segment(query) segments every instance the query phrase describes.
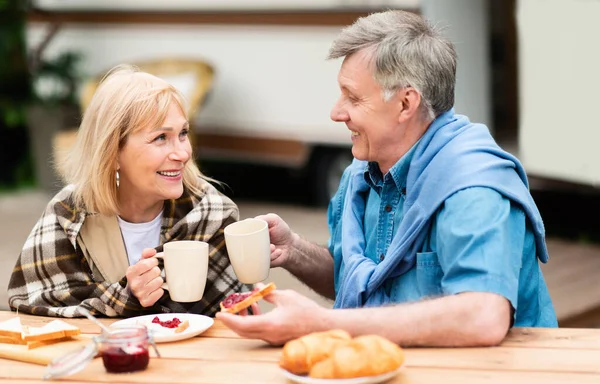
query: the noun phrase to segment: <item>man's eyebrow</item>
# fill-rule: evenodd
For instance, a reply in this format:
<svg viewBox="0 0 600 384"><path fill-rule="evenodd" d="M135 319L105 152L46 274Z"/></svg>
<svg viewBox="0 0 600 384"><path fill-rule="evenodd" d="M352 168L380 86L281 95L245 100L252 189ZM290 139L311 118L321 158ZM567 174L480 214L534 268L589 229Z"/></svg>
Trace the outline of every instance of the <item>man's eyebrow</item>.
<svg viewBox="0 0 600 384"><path fill-rule="evenodd" d="M356 88L351 84L340 81L339 84L340 88L343 90L345 90L351 92L356 92Z"/></svg>

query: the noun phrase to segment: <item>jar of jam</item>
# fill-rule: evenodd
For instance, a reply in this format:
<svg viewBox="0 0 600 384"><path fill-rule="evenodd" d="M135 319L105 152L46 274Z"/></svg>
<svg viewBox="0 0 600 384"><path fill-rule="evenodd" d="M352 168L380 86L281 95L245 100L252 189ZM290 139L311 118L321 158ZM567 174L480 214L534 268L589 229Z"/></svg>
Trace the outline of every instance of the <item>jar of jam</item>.
<svg viewBox="0 0 600 384"><path fill-rule="evenodd" d="M99 349L106 371L110 373L122 373L140 371L147 369L149 361L149 345L151 341L147 329L144 325L129 325L112 328L109 334L104 332L98 340L99 344Z"/></svg>
<svg viewBox="0 0 600 384"><path fill-rule="evenodd" d="M56 358L49 364L44 375L44 379L51 379L71 375L81 370L95 357L101 355L106 372L113 373L127 373L145 370L149 363L149 346L152 345L158 358L161 356L145 325L123 325L121 326L113 326L107 331L103 331L101 335L93 338L91 342L84 347Z"/></svg>

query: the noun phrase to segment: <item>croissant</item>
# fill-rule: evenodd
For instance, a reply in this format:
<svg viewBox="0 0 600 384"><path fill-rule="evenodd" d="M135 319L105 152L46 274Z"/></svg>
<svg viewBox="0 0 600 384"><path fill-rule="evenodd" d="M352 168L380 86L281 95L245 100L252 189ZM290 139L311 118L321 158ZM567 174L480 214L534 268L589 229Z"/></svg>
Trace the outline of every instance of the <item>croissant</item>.
<svg viewBox="0 0 600 384"><path fill-rule="evenodd" d="M281 358L279 363L280 367L292 373L301 375L308 373L314 364L328 357L336 347L342 344L350 342L351 336L346 331L340 330L333 330L324 332L315 332L290 341L285 344L283 348Z"/></svg>
<svg viewBox="0 0 600 384"><path fill-rule="evenodd" d="M318 362L310 369L309 374L310 377L327 379L334 378L338 379L368 376L374 376L390 372L399 368L404 363L404 355L402 349L394 343L382 337L375 335L366 335L354 338L351 342L337 348L326 358Z"/></svg>

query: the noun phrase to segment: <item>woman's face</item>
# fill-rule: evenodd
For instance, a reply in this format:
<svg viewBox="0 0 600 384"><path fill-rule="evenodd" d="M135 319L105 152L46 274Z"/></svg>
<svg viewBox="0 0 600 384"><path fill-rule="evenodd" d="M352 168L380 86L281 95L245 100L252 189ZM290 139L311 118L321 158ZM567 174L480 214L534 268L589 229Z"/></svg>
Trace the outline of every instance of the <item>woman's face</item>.
<svg viewBox="0 0 600 384"><path fill-rule="evenodd" d="M164 200L179 198L183 192L183 169L186 163L190 160L192 151L188 136L189 124L186 118L177 104L172 103L165 120L160 127L145 127L138 131L129 135L125 145L120 151L118 158L118 168L120 180L119 193L120 203L129 209L133 206L142 210L150 209L155 205L162 204Z"/></svg>

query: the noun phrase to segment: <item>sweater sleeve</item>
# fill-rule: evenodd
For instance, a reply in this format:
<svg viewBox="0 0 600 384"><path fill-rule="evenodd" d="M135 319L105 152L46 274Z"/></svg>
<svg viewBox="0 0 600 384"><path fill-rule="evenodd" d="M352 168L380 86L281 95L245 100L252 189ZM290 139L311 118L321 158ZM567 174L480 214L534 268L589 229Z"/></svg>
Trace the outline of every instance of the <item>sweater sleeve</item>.
<svg viewBox="0 0 600 384"><path fill-rule="evenodd" d="M64 203L54 201L49 204L47 209L32 230L24 245L11 276L8 289L9 304L12 310L38 315L64 317L82 317L79 308L84 307L93 313L113 317L122 316L126 317L140 314L145 310L128 290L124 278L119 283L95 282L90 267L81 252L77 250L70 240L68 234L76 223L77 212L68 208Z"/></svg>

